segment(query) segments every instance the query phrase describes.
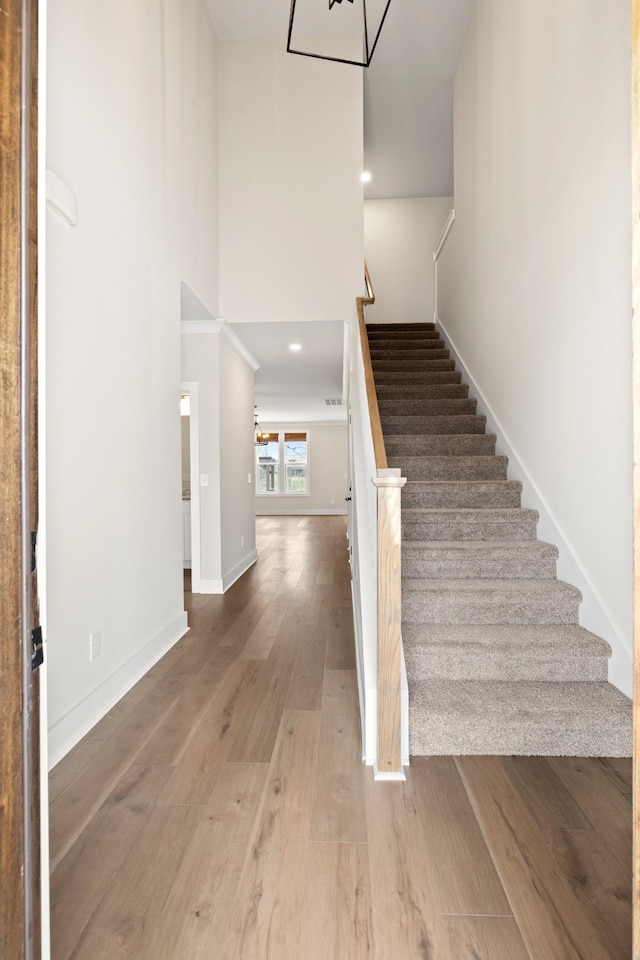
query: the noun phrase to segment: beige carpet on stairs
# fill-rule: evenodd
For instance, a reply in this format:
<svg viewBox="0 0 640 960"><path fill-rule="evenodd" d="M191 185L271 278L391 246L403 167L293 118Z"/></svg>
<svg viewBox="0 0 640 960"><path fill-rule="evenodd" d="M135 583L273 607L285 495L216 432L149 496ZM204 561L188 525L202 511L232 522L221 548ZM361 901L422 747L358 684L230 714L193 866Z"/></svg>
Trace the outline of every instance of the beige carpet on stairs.
<svg viewBox="0 0 640 960"><path fill-rule="evenodd" d="M403 491L402 522L403 639L409 684L410 755L520 754L525 755L631 756L632 702L607 681L608 643L579 626L580 591L556 578L557 548L536 540L537 513L520 506L521 484L507 479L508 460L495 454L495 437L485 433L485 422L433 324L370 324L367 330L389 467L399 467L408 481Z"/></svg>

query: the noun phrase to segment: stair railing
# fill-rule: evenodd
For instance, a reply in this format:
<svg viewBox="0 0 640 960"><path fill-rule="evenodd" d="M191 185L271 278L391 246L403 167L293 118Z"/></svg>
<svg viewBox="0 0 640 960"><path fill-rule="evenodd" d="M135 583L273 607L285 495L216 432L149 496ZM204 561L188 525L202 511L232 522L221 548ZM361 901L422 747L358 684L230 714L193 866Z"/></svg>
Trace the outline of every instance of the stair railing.
<svg viewBox="0 0 640 960"><path fill-rule="evenodd" d="M401 476L401 469L388 467L366 328L365 307L376 301L368 270L365 264L366 297L357 298L360 345L363 364L368 409L375 459L375 475L371 479L376 489L377 511L376 549L377 565L377 757L374 767L376 779L403 779L402 750L402 693L403 659L401 628L401 490L407 480Z"/></svg>
<svg viewBox="0 0 640 960"><path fill-rule="evenodd" d="M438 261L454 223L456 218L455 213L455 209L452 209L448 217L439 239L433 252L434 272L434 322L438 324Z"/></svg>

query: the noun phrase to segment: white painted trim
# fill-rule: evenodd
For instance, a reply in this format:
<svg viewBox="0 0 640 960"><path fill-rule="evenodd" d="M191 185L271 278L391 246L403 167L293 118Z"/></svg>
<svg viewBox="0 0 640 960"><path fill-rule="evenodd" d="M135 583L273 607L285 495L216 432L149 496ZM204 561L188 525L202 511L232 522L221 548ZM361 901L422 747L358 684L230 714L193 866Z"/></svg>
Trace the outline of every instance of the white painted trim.
<svg viewBox="0 0 640 960"><path fill-rule="evenodd" d="M449 234L456 219L455 209L452 209L446 222L441 235L437 243L433 253L434 269L434 322L438 323L438 259L444 247Z"/></svg>
<svg viewBox="0 0 640 960"><path fill-rule="evenodd" d="M345 507L309 509L279 508L276 506L271 510L256 506L255 516L313 516L317 515L338 516L344 516L348 515L348 509Z"/></svg>
<svg viewBox="0 0 640 960"><path fill-rule="evenodd" d="M39 515L37 557L38 577L38 595L44 642L44 662L40 669L40 714L39 718L40 760L39 781L40 789L40 923L42 960L50 959L51 943L50 920L50 870L48 757L49 753L48 722L48 662L49 650L47 644L47 551L46 547L47 525L47 471L46 440L47 430L46 337L47 333L45 283L47 258L46 253L46 229L47 207L41 186L46 177L47 106L47 43L42 39L38 44L38 177L37 215L38 219L37 268L38 296L38 394L39 402L38 431ZM47 0L37 0L38 29L41 39L47 36Z"/></svg>
<svg viewBox="0 0 640 960"><path fill-rule="evenodd" d="M373 764L374 781L406 781L406 774L402 771L391 773L384 773L379 771L377 762Z"/></svg>
<svg viewBox="0 0 640 960"><path fill-rule="evenodd" d="M281 428L306 428L308 431L317 426L339 426L344 427L348 421L347 412L345 408L344 413L344 419L338 420L315 420L296 421L288 418L280 420L276 420L272 419L263 421L260 417L261 426L266 430L270 427L274 428L273 432L280 432ZM256 392L256 401L260 407L260 395Z"/></svg>
<svg viewBox="0 0 640 960"><path fill-rule="evenodd" d="M255 372L260 368L260 364L255 358L239 337L225 320L222 320L222 326L221 331L222 335L239 357L245 361Z"/></svg>
<svg viewBox="0 0 640 960"><path fill-rule="evenodd" d="M128 660L119 667L95 689L50 727L48 732L50 769L58 763L91 729L178 641L188 631L187 614L183 612L164 628Z"/></svg>
<svg viewBox="0 0 640 960"><path fill-rule="evenodd" d="M365 740L366 720L366 704L364 684L364 666L362 662L362 633L363 633L360 604L357 597L355 586L354 573L352 568L351 573L351 587L352 605L354 625L355 653L360 720L361 742L361 750L363 763L367 763ZM351 551L350 566L354 565L353 551Z"/></svg>
<svg viewBox="0 0 640 960"><path fill-rule="evenodd" d="M451 230L456 218L455 209L452 209L448 217L444 227L433 253L433 259L434 263L437 262Z"/></svg>
<svg viewBox="0 0 640 960"><path fill-rule="evenodd" d="M370 686L365 688L366 718L367 725L364 734L364 754L363 761L366 766L377 766L377 688Z"/></svg>
<svg viewBox="0 0 640 960"><path fill-rule="evenodd" d="M223 325L226 321L222 320L209 319L211 320L182 320L180 324L180 331L181 335L214 334L220 334Z"/></svg>
<svg viewBox="0 0 640 960"><path fill-rule="evenodd" d="M204 594L224 594L257 560L257 551L255 548L241 560L237 565L224 575L223 579L201 579L199 593Z"/></svg>
<svg viewBox="0 0 640 960"><path fill-rule="evenodd" d="M73 227L78 223L78 205L76 196L67 184L51 170L47 168L45 180L46 203L48 207L58 214L66 224Z"/></svg>
<svg viewBox="0 0 640 960"><path fill-rule="evenodd" d="M224 594L224 592L222 579L199 579L199 590L197 591L199 594L214 595Z"/></svg>
<svg viewBox="0 0 640 960"><path fill-rule="evenodd" d="M410 765L409 744L409 693L404 650L402 646L401 673L401 764L406 767Z"/></svg>
<svg viewBox="0 0 640 960"><path fill-rule="evenodd" d="M236 353L255 371L261 367L259 363L238 336L230 327L224 318L206 320L182 320L180 326L181 335L217 334L222 335Z"/></svg>
<svg viewBox="0 0 640 960"><path fill-rule="evenodd" d="M245 557L228 572L223 576L223 592L226 592L258 559L257 549L254 548L249 554L245 555Z"/></svg>
<svg viewBox="0 0 640 960"><path fill-rule="evenodd" d="M191 562L192 580L191 587L193 594L202 592L199 588L201 580L201 497L199 480L200 474L200 438L199 415L199 385L197 381L181 381L181 392L190 394L190 423L189 427L190 449L190 480L191 502Z"/></svg>
<svg viewBox="0 0 640 960"><path fill-rule="evenodd" d="M463 378L469 385L473 395L478 401L478 414L486 416L487 432L497 434L496 453L509 457L509 478L523 482L522 505L539 512L538 537L557 546L559 553L557 565L558 577L577 587L582 593L582 603L580 607L580 623L587 629L606 640L612 648L612 655L609 661L608 680L628 696L632 697L633 659L632 652L621 639L624 635L600 593L580 564L570 539L565 534L563 528L530 475L527 468L469 370L441 321L436 317L441 336L463 374Z"/></svg>

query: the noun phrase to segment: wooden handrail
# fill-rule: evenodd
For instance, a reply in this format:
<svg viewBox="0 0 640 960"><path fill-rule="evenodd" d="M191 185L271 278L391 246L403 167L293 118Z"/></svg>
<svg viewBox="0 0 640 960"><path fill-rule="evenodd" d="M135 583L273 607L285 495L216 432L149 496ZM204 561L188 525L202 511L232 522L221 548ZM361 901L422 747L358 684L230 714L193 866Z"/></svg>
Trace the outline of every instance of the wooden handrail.
<svg viewBox="0 0 640 960"><path fill-rule="evenodd" d="M367 288L368 296L357 298L360 339L364 366L366 388L374 449L375 460L377 469L387 469L387 460L376 392L366 327L364 306L375 303L375 296L366 264L365 265L365 281Z"/></svg>

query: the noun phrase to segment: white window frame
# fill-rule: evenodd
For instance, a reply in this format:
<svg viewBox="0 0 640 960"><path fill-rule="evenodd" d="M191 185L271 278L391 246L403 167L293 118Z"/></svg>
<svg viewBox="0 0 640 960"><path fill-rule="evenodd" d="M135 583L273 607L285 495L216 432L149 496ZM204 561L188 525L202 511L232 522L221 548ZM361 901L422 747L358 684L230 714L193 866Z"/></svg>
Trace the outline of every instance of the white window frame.
<svg viewBox="0 0 640 960"><path fill-rule="evenodd" d="M278 434L279 456L277 467L278 491L259 491L260 476L259 447L257 447L255 473L255 496L262 498L271 499L284 497L289 498L309 497L311 495L310 488L310 434L308 429L296 428L277 429L270 430L265 427L265 433ZM285 435L291 433L305 434L306 438L306 490L302 492L290 492L285 490L287 473L287 465L285 457Z"/></svg>

